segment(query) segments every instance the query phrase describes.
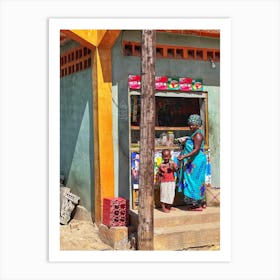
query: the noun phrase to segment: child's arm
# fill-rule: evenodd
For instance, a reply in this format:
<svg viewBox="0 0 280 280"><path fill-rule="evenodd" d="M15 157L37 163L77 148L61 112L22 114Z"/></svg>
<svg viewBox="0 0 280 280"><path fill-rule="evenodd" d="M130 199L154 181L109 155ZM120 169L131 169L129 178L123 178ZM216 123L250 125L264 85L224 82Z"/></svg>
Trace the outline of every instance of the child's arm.
<svg viewBox="0 0 280 280"><path fill-rule="evenodd" d="M158 172L159 176L163 176L163 175L166 171L166 166L162 164L161 163L158 169Z"/></svg>
<svg viewBox="0 0 280 280"><path fill-rule="evenodd" d="M164 164L160 164L159 169L161 172L166 172L167 166Z"/></svg>

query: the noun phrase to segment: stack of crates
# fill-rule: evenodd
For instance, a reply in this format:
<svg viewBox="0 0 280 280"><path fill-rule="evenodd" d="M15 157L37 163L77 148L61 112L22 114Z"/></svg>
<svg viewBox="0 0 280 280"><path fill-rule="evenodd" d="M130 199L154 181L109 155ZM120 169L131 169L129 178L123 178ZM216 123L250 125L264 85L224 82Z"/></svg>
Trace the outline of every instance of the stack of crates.
<svg viewBox="0 0 280 280"><path fill-rule="evenodd" d="M124 198L118 197L116 198L104 198L103 201L103 210L102 223L107 226L109 227L120 226L128 226L129 214L128 216L129 206L129 200Z"/></svg>

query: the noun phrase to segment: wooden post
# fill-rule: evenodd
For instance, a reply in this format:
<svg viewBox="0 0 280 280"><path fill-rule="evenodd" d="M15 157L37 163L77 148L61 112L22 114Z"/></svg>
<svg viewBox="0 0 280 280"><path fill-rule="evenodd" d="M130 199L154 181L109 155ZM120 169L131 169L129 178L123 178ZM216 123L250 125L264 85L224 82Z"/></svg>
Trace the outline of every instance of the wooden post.
<svg viewBox="0 0 280 280"><path fill-rule="evenodd" d="M155 38L156 31L150 30L142 30L142 44L141 67L141 74L142 78L141 85L141 109L140 132L140 157L139 180L139 197L138 212L139 216L138 237L138 250L154 250L154 232L153 228L154 224L154 219L153 215L154 207L154 156L155 122L155 97L154 93L155 79Z"/></svg>

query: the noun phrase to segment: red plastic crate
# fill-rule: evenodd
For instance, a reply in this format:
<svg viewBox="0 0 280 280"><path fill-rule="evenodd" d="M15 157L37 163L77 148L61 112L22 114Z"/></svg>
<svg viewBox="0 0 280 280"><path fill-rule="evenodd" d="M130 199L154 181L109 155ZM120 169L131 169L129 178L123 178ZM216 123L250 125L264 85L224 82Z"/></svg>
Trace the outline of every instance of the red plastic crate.
<svg viewBox="0 0 280 280"><path fill-rule="evenodd" d="M129 209L129 200L124 198L118 197L116 198L104 198L103 201L103 210L102 223L107 226L109 227L116 226L127 226L129 217L128 213Z"/></svg>

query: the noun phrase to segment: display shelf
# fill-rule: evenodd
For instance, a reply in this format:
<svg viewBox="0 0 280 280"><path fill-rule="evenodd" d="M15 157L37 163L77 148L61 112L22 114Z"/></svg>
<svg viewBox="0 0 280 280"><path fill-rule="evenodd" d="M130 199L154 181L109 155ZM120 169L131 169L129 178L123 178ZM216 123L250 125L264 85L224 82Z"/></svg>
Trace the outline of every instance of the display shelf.
<svg viewBox="0 0 280 280"><path fill-rule="evenodd" d="M186 130L186 131L191 129L187 127L178 127L162 126L156 126L155 129L157 131L170 131L172 130L177 131ZM140 130L140 126L138 126L132 125L131 128L131 130Z"/></svg>
<svg viewBox="0 0 280 280"><path fill-rule="evenodd" d="M157 146L155 147L155 151L166 149L175 150L180 150L180 147L178 146L169 146L165 145L167 146ZM130 149L131 152L139 152L140 148L138 145L138 147L136 146L131 146Z"/></svg>
<svg viewBox="0 0 280 280"><path fill-rule="evenodd" d="M157 146L155 147L155 151L156 151L164 149L176 150L180 150L180 147L176 146ZM131 146L130 149L131 152L138 152L140 151L140 147L138 146L139 147L135 146ZM205 145L204 148L205 152L208 152L209 148L209 146Z"/></svg>

